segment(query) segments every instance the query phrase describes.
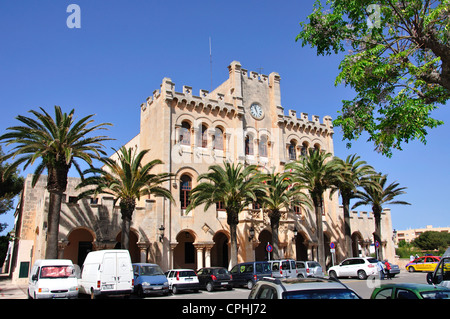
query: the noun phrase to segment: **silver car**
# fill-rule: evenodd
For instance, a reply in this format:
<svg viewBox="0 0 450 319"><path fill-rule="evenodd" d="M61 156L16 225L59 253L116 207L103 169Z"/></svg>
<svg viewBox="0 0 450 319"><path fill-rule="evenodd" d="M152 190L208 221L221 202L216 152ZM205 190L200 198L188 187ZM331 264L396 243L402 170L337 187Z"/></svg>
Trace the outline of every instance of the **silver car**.
<svg viewBox="0 0 450 319"><path fill-rule="evenodd" d="M331 279L321 278L307 278L295 279L291 278L287 279L269 278L264 278L256 283L249 295L249 299L362 299L357 293L340 282Z"/></svg>
<svg viewBox="0 0 450 319"><path fill-rule="evenodd" d="M306 278L307 277L320 277L324 276L323 270L320 264L316 261L296 261L297 270L298 274L298 277Z"/></svg>

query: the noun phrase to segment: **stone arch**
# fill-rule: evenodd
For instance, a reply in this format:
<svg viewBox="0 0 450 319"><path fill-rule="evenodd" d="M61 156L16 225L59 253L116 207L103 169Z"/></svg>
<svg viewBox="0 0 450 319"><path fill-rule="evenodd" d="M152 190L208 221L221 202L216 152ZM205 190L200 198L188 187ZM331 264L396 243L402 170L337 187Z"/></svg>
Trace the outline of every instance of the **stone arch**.
<svg viewBox="0 0 450 319"><path fill-rule="evenodd" d="M364 240L362 234L358 231L354 231L351 236L352 243L351 247L352 245L351 257L355 257L364 256L365 254L364 249L365 248L361 246L361 242L362 244Z"/></svg>
<svg viewBox="0 0 450 319"><path fill-rule="evenodd" d="M173 250L173 262L174 268L182 268L197 269L196 251L194 245L198 237L196 233L191 229L184 229L179 231L176 237L177 243Z"/></svg>
<svg viewBox="0 0 450 319"><path fill-rule="evenodd" d="M95 250L94 244L96 240L96 235L94 231L86 227L77 227L72 229L71 229L67 237L68 241L67 245L64 249L63 258L72 260L73 263L78 265L81 267L86 257L89 252Z"/></svg>
<svg viewBox="0 0 450 319"><path fill-rule="evenodd" d="M255 260L257 261L261 261L268 260L268 254L266 250L266 246L268 242L272 244L272 235L271 231L267 228L266 228L261 231L260 232L258 236L259 245L255 248Z"/></svg>
<svg viewBox="0 0 450 319"><path fill-rule="evenodd" d="M129 240L129 246L128 250L130 254L131 260L134 263L140 262L140 252L139 248L137 244L139 239L139 231L131 227L130 229ZM116 249L120 249L121 247L121 239L122 231L121 231L117 234L116 239L116 244L114 248Z"/></svg>
<svg viewBox="0 0 450 319"><path fill-rule="evenodd" d="M218 266L228 268L230 260L230 237L229 233L223 230L220 230L215 233L213 237L214 245L211 249L211 266Z"/></svg>
<svg viewBox="0 0 450 319"><path fill-rule="evenodd" d="M309 237L306 232L305 232L301 230L297 230L297 235L295 239L296 247L296 258L297 260L306 261L309 259L308 254L309 243L310 241Z"/></svg>

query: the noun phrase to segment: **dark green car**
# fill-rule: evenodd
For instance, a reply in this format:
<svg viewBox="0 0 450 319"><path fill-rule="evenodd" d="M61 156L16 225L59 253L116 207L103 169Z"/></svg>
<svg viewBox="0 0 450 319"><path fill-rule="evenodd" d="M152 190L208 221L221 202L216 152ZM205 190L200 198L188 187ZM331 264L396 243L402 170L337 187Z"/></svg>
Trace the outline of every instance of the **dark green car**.
<svg viewBox="0 0 450 319"><path fill-rule="evenodd" d="M426 284L400 283L396 284L384 284L377 288L372 292L371 299L450 299L450 289Z"/></svg>

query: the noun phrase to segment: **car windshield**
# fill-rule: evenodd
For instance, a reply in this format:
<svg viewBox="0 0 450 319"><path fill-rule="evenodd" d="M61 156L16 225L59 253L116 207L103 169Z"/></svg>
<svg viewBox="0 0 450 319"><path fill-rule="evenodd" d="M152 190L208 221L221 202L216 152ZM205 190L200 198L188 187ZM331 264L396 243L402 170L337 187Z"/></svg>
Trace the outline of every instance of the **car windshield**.
<svg viewBox="0 0 450 319"><path fill-rule="evenodd" d="M312 267L310 268L315 267L320 267L320 264L318 262L312 261L313 262L308 262L309 267Z"/></svg>
<svg viewBox="0 0 450 319"><path fill-rule="evenodd" d="M62 278L75 277L74 270L75 269L71 266L45 266L41 268L40 277L41 278Z"/></svg>
<svg viewBox="0 0 450 319"><path fill-rule="evenodd" d="M340 289L317 289L315 290L303 290L295 291L283 292L283 299L360 299L354 292L350 290Z"/></svg>
<svg viewBox="0 0 450 319"><path fill-rule="evenodd" d="M159 266L142 266L141 269L141 275L148 276L165 275Z"/></svg>
<svg viewBox="0 0 450 319"><path fill-rule="evenodd" d="M428 291L422 292L420 293L423 298L426 299L450 299L450 290L437 290L432 291Z"/></svg>

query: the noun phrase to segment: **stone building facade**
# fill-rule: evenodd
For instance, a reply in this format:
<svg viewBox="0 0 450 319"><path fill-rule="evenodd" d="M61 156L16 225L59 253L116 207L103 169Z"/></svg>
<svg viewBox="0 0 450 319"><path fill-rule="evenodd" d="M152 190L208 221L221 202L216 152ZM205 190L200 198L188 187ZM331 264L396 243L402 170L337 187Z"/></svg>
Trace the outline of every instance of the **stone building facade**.
<svg viewBox="0 0 450 319"><path fill-rule="evenodd" d="M157 158L165 162L156 169L174 174L176 178L164 186L171 189L175 202L156 197L142 199L133 215L130 242L130 252L134 262L156 262L165 270L173 267L200 268L204 266L229 266L230 257L229 246L230 237L225 212L219 205L205 210L200 206L187 214L185 209L189 202L189 190L196 186L198 176L208 171L208 166L226 161L258 165L267 172L283 171L286 164L305 154L310 147L334 154L332 120L328 115L322 118L289 110L287 116L281 104L280 75L274 72L268 75L247 71L235 60L228 66L229 78L212 92L201 90L196 96L190 86L183 86L181 91L176 91L174 83L168 78L163 79L160 88L141 105L140 133L125 145L140 150L149 149L148 160ZM60 257L72 259L76 264L81 264L88 251L117 247L120 240L121 222L120 209L114 206L111 196L101 195L97 198L88 198L76 202L78 178L70 178L61 212L60 237ZM31 188L31 176L28 176L17 212L15 252L12 262L17 279L20 268L25 273L26 264L44 256L48 199L45 177L41 178L36 188ZM351 255L368 255L374 229L374 221L370 214L353 212L351 220L354 242L354 252L343 251L343 216L337 193L331 198L325 194L323 226L327 259L331 263L330 242L336 244L335 261ZM312 260L317 258L318 242L313 211L293 207L282 216L279 233L280 251L284 257L300 260ZM270 220L256 203L241 213L238 228L238 261L263 260L267 258L266 246L271 240ZM387 210L382 214L384 238L392 238L391 211ZM393 247L389 240L382 245L385 257L394 258Z"/></svg>

